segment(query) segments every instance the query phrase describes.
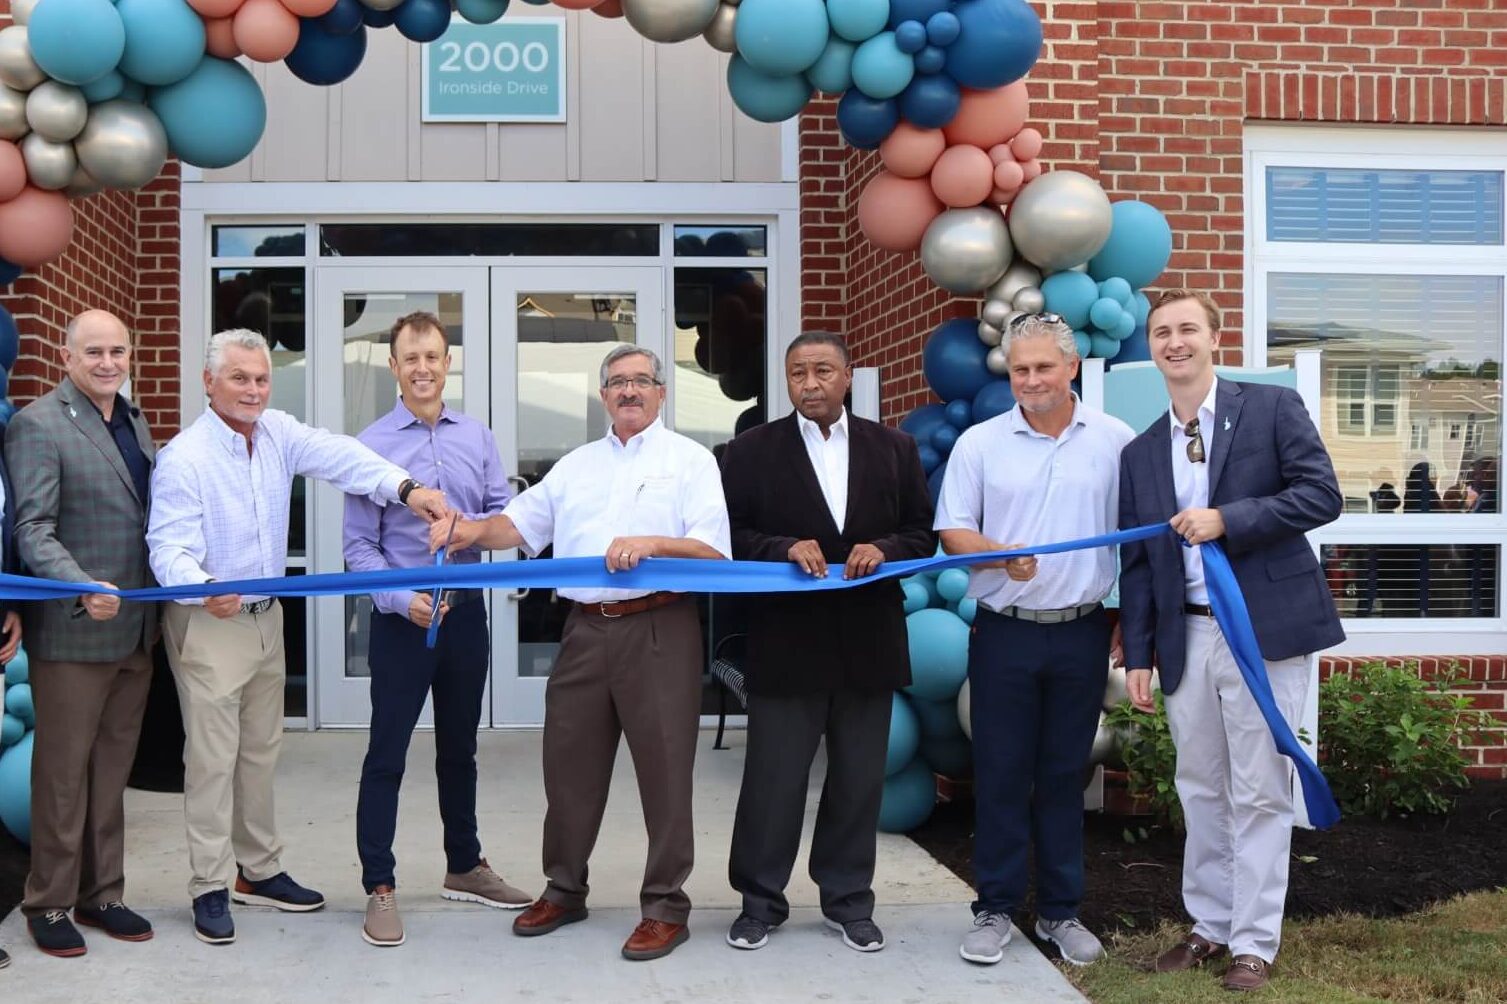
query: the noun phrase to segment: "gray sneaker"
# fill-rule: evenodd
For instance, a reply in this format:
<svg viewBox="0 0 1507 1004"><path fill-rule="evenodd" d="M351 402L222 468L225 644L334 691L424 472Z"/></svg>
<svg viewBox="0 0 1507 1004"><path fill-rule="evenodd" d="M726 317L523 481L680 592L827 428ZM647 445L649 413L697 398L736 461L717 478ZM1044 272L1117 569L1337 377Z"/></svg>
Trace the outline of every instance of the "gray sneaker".
<svg viewBox="0 0 1507 1004"><path fill-rule="evenodd" d="M1057 921L1038 919L1035 926L1036 937L1056 945L1064 961L1077 966L1085 966L1104 958L1105 951L1099 939L1076 918Z"/></svg>
<svg viewBox="0 0 1507 1004"><path fill-rule="evenodd" d="M732 947L745 950L756 950L767 944L771 926L745 913L741 913L731 926L726 937L727 943Z"/></svg>
<svg viewBox="0 0 1507 1004"><path fill-rule="evenodd" d="M451 901L479 903L490 907L502 909L524 909L533 903L533 896L512 886L491 869L487 861L483 858L478 865L470 871L463 874L447 873L443 882L442 897Z"/></svg>
<svg viewBox="0 0 1507 1004"><path fill-rule="evenodd" d="M868 918L845 922L839 922L827 917L825 921L827 926L842 933L842 940L847 947L860 952L876 952L882 950L885 946L884 936L872 919Z"/></svg>
<svg viewBox="0 0 1507 1004"><path fill-rule="evenodd" d="M378 886L371 894L368 901L362 933L363 939L369 944L379 947L395 947L403 944L407 938L397 909L394 890L389 886Z"/></svg>
<svg viewBox="0 0 1507 1004"><path fill-rule="evenodd" d="M981 964L996 964L1003 958L1003 948L1009 943L1012 932L1012 922L1007 914L990 911L984 911L975 915L971 930L964 936L959 950L962 958L968 961Z"/></svg>

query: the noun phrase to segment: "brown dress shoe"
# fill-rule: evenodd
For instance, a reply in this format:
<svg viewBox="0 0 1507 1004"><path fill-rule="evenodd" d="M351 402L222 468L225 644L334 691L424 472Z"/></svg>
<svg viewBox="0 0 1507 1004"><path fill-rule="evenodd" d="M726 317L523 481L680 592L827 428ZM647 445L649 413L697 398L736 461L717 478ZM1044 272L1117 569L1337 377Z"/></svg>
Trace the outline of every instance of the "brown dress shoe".
<svg viewBox="0 0 1507 1004"><path fill-rule="evenodd" d="M667 955L677 946L689 939L688 925L671 923L652 919L643 919L622 947L622 955L628 960L643 961L657 959Z"/></svg>
<svg viewBox="0 0 1507 1004"><path fill-rule="evenodd" d="M1227 952L1227 946L1213 943L1198 935L1190 932L1184 940L1158 957L1155 963L1155 971L1163 973L1178 972L1197 967L1210 960L1219 958Z"/></svg>
<svg viewBox="0 0 1507 1004"><path fill-rule="evenodd" d="M1262 989L1267 985L1270 975L1270 964L1258 956L1242 954L1234 957L1221 983L1225 989L1235 991L1254 991Z"/></svg>
<svg viewBox="0 0 1507 1004"><path fill-rule="evenodd" d="M535 936L547 934L564 925L582 921L589 915L585 906L573 910L562 907L541 897L526 910L515 918L513 925L513 934L521 936Z"/></svg>

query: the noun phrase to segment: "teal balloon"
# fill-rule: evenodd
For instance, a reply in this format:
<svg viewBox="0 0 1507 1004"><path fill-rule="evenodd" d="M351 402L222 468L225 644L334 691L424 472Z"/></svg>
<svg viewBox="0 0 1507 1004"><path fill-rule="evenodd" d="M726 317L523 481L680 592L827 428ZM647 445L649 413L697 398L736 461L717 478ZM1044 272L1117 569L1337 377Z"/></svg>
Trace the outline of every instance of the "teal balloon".
<svg viewBox="0 0 1507 1004"><path fill-rule="evenodd" d="M878 830L888 833L906 833L920 826L930 817L936 802L936 780L932 772L923 761L917 759L884 780Z"/></svg>
<svg viewBox="0 0 1507 1004"><path fill-rule="evenodd" d="M929 737L948 737L961 734L961 726L958 719L956 696L945 700L937 701L911 699L911 706L919 723L920 731L923 740Z"/></svg>
<svg viewBox="0 0 1507 1004"><path fill-rule="evenodd" d="M937 577L937 591L949 603L958 603L965 597L969 583L969 572L965 569L957 568L943 570Z"/></svg>
<svg viewBox="0 0 1507 1004"><path fill-rule="evenodd" d="M822 0L742 0L738 7L735 28L735 41L739 55L758 71L773 76L802 73L816 63L826 47L830 32L826 7Z"/></svg>
<svg viewBox="0 0 1507 1004"><path fill-rule="evenodd" d="M856 48L854 44L834 35L829 40L821 56L806 72L807 80L818 90L827 94L841 94L852 86L852 61Z"/></svg>
<svg viewBox="0 0 1507 1004"><path fill-rule="evenodd" d="M119 68L123 74L148 86L157 87L173 84L190 75L205 57L206 41L204 21L184 0L117 0L116 9L125 29L125 45ZM43 0L43 6L53 0Z"/></svg>
<svg viewBox="0 0 1507 1004"><path fill-rule="evenodd" d="M963 620L966 624L972 625L975 621L978 605L978 601L973 598L967 598L960 602L955 611L958 617Z"/></svg>
<svg viewBox="0 0 1507 1004"><path fill-rule="evenodd" d="M904 599L903 604L904 613L909 614L928 607L930 602L930 595L924 584L912 579L902 581L901 586Z"/></svg>
<svg viewBox="0 0 1507 1004"><path fill-rule="evenodd" d="M119 97L124 89L126 80L119 72L112 70L103 76L85 85L81 89L87 101L91 104L101 103Z"/></svg>
<svg viewBox="0 0 1507 1004"><path fill-rule="evenodd" d="M854 86L870 97L881 100L895 97L902 93L915 75L914 59L902 51L897 44L895 34L887 31L879 34L859 45L852 59L852 74Z"/></svg>
<svg viewBox="0 0 1507 1004"><path fill-rule="evenodd" d="M1081 330L1075 330L1073 333L1078 354L1082 358L1088 358L1092 353L1092 349L1093 343L1088 333Z"/></svg>
<svg viewBox="0 0 1507 1004"><path fill-rule="evenodd" d="M912 683L904 690L913 696L926 700L941 701L955 696L967 674L969 627L949 609L929 608L906 616L906 621L912 676Z"/></svg>
<svg viewBox="0 0 1507 1004"><path fill-rule="evenodd" d="M29 682L29 658L24 648L20 648L16 654L4 667L4 681L7 686L11 686Z"/></svg>
<svg viewBox="0 0 1507 1004"><path fill-rule="evenodd" d="M728 89L735 105L747 115L757 121L773 123L793 117L803 109L811 97L812 89L805 77L798 73L782 76L773 76L757 70L740 55L734 55L729 63L727 74Z"/></svg>
<svg viewBox="0 0 1507 1004"><path fill-rule="evenodd" d="M1144 325L1148 319L1151 307L1149 299L1144 293L1139 291L1134 294L1129 308L1137 326Z"/></svg>
<svg viewBox="0 0 1507 1004"><path fill-rule="evenodd" d="M1108 360L1115 358L1121 351L1121 341L1111 335L1096 332L1090 336L1092 356Z"/></svg>
<svg viewBox="0 0 1507 1004"><path fill-rule="evenodd" d="M1089 318L1094 327L1106 332L1115 329L1125 312L1119 303L1113 299L1106 297L1102 297L1093 303L1089 312Z"/></svg>
<svg viewBox="0 0 1507 1004"><path fill-rule="evenodd" d="M509 0L457 0L456 9L465 20L474 24L482 24L493 23L505 15L509 5Z"/></svg>
<svg viewBox="0 0 1507 1004"><path fill-rule="evenodd" d="M1091 307L1100 299L1097 282L1084 273L1069 270L1056 273L1043 280L1040 287L1045 299L1047 311L1059 314L1073 329L1082 329L1089 325Z"/></svg>
<svg viewBox="0 0 1507 1004"><path fill-rule="evenodd" d="M1118 322L1114 328L1106 332L1117 340L1122 342L1131 337L1138 325L1134 316L1129 310L1122 310Z"/></svg>
<svg viewBox="0 0 1507 1004"><path fill-rule="evenodd" d="M29 733L0 755L0 822L18 841L29 846L30 842L31 761L34 742L34 733Z"/></svg>
<svg viewBox="0 0 1507 1004"><path fill-rule="evenodd" d="M892 695L892 713L886 757L885 775L893 774L911 762L915 757L921 738L919 723L909 701L902 694L896 693Z"/></svg>
<svg viewBox="0 0 1507 1004"><path fill-rule="evenodd" d="M1113 276L1100 282L1099 287L1100 296L1113 299L1123 307L1129 308L1134 295L1134 291L1128 282L1119 276Z"/></svg>
<svg viewBox="0 0 1507 1004"><path fill-rule="evenodd" d="M1152 283L1166 268L1172 254L1172 231L1166 217L1154 206L1135 200L1125 200L1111 204L1112 221L1109 239L1088 263L1089 273L1094 279L1102 281L1114 276L1124 279L1131 287L1139 289Z"/></svg>
<svg viewBox="0 0 1507 1004"><path fill-rule="evenodd" d="M885 29L890 14L890 0L827 0L827 13L832 31L846 40L857 43L865 42Z"/></svg>
<svg viewBox="0 0 1507 1004"><path fill-rule="evenodd" d="M5 690L4 703L5 712L21 720L28 728L35 725L35 712L31 687L26 683L8 685Z"/></svg>
<svg viewBox="0 0 1507 1004"><path fill-rule="evenodd" d="M42 0L33 10L27 26L27 38L33 58L41 69L51 77L64 83L80 86L99 79L114 70L120 61L126 45L126 31L121 16L110 0Z"/></svg>
<svg viewBox="0 0 1507 1004"><path fill-rule="evenodd" d="M252 151L261 137L266 122L266 101L251 73L236 62L207 56L189 76L172 85L152 91L148 104L162 122L172 151L185 163L204 168L222 168L240 161Z"/></svg>
<svg viewBox="0 0 1507 1004"><path fill-rule="evenodd" d="M146 87L139 82L129 79L125 79L119 97L138 103L146 103Z"/></svg>
<svg viewBox="0 0 1507 1004"><path fill-rule="evenodd" d="M948 736L925 737L921 740L919 751L921 758L934 773L953 779L970 777L973 772L972 743L959 729L956 735ZM958 720L956 704L950 706L950 714L955 724Z"/></svg>
<svg viewBox="0 0 1507 1004"><path fill-rule="evenodd" d="M6 712L0 720L0 748L11 746L18 742L25 734L27 730L25 724L18 718Z"/></svg>

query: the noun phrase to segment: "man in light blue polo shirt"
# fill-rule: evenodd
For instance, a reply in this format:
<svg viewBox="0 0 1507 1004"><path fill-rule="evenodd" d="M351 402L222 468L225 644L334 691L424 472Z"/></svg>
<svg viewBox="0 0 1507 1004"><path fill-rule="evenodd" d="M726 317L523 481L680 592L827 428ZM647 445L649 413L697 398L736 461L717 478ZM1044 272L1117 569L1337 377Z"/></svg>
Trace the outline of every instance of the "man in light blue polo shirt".
<svg viewBox="0 0 1507 1004"><path fill-rule="evenodd" d="M1011 932L1011 913L1022 906L1029 885L1029 847L1035 842L1037 935L1056 944L1067 962L1085 966L1104 955L1099 940L1076 919L1083 892L1081 788L1098 722L1112 646L1118 650L1118 632L1101 604L1115 582L1114 550L1102 548L973 565L968 594L979 602L970 642L969 672L976 801L974 920L959 949L964 960L987 965L1000 961ZM1071 328L1054 313L1020 316L1005 335L1016 407L968 430L956 442L946 470L935 521L945 551L956 554L1006 549L1014 542L1047 543L1106 533L1117 528L1119 452L1134 436L1126 424L1080 402L1070 389L1080 364Z"/></svg>

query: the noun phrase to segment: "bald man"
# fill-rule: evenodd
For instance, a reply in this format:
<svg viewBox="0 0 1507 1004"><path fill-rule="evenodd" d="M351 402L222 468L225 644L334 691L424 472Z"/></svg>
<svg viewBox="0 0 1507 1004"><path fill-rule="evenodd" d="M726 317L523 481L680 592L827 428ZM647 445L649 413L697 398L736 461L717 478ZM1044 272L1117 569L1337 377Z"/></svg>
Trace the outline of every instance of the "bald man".
<svg viewBox="0 0 1507 1004"><path fill-rule="evenodd" d="M31 866L21 907L39 950L61 958L84 955L87 945L73 922L100 930L114 938L135 943L152 938L152 925L123 905L124 790L133 761L152 672L151 650L157 634L156 604L122 602L96 593L25 604L23 615L37 722L32 771ZM16 498L15 549L32 574L56 580L133 588L153 585L145 539L150 469L155 450L147 423L121 390L129 375L131 343L125 323L105 311L85 311L68 325L60 357L67 374L58 387L15 414L4 443Z"/></svg>

